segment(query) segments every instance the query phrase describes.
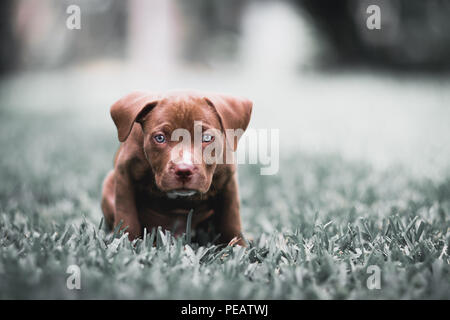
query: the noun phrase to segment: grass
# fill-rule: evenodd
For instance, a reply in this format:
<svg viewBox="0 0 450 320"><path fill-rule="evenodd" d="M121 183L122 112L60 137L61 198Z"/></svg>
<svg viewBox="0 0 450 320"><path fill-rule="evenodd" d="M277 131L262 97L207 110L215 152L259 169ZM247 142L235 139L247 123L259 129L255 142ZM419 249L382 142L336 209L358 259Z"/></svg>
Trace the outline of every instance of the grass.
<svg viewBox="0 0 450 320"><path fill-rule="evenodd" d="M13 111L0 111L0 144L2 153L0 167L0 299L34 299L38 298L75 299L121 298L128 299L450 299L450 246L450 173L435 180L412 177L402 166L380 172L363 163L347 161L334 154L281 154L280 174L273 176L260 176L258 166L240 166L240 187L243 223L250 242L250 248L206 246L201 247L189 240L190 235L176 239L161 230L150 230L143 239L130 243L125 235L119 233L107 234L101 226L100 193L102 179L110 168L117 143L113 126L102 126L74 113L48 115ZM81 271L81 290L67 290L67 266L77 264ZM367 284L371 264L380 267L381 289L369 290Z"/></svg>

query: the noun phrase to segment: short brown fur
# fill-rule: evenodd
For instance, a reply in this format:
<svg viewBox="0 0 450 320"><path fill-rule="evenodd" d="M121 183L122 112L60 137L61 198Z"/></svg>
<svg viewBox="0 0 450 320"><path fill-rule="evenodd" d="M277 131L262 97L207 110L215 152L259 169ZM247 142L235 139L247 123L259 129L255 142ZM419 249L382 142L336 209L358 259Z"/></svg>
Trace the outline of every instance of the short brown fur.
<svg viewBox="0 0 450 320"><path fill-rule="evenodd" d="M143 92L134 92L117 101L111 108L111 115L116 125L121 143L114 160L114 169L108 173L103 183L102 202L102 209L107 225L112 228L122 221L122 228L127 227L130 241L142 236L144 227L148 230L160 226L164 229L173 230L177 236L185 231L188 212L193 209L192 227L194 230L210 220L219 235L219 243L228 243L238 236L238 244L246 246L242 234L236 168L235 164L207 164L203 162L190 167L189 181L181 180L177 173L178 168L173 156L170 152L176 142L168 141L162 144L155 142L154 137L155 132L161 132L169 136L174 129L183 128L187 130L193 135L195 121L200 121L210 127L219 129L222 133L226 129L246 129L250 119L252 103L247 99L221 95L184 91L165 94L154 94ZM167 193L179 188L199 191L195 195L173 199L168 197ZM236 149L235 143L227 143L226 138L222 142L224 148ZM193 155L199 150L191 149Z"/></svg>

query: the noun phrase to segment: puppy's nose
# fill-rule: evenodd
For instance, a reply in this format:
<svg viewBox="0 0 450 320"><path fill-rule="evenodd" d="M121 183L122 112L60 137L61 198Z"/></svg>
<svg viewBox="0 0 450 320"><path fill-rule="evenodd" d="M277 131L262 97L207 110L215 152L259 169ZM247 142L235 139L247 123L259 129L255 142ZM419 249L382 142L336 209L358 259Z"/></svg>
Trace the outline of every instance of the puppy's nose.
<svg viewBox="0 0 450 320"><path fill-rule="evenodd" d="M180 163L182 164L177 164L175 168L175 173L176 175L180 180L187 181L192 177L194 169L194 167L192 164Z"/></svg>

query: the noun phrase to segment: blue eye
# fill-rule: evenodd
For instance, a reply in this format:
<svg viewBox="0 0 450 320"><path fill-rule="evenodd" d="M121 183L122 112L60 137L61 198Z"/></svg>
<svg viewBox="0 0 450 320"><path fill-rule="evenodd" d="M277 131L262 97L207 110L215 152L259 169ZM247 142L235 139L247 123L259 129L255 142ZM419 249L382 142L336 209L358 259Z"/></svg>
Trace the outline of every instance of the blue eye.
<svg viewBox="0 0 450 320"><path fill-rule="evenodd" d="M205 143L213 141L214 137L212 135L208 134L204 134L202 138L202 142L207 142Z"/></svg>
<svg viewBox="0 0 450 320"><path fill-rule="evenodd" d="M165 136L162 134L158 134L153 137L156 142L159 143L164 143L166 140Z"/></svg>

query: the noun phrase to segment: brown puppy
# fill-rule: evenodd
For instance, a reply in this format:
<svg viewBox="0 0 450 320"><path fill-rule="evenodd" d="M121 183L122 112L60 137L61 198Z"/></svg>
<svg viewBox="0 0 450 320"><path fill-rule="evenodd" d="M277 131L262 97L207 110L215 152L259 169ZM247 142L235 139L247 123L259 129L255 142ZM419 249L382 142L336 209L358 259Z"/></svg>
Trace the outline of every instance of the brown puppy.
<svg viewBox="0 0 450 320"><path fill-rule="evenodd" d="M245 131L249 122L253 103L246 99L214 94L203 94L196 92L174 92L166 94L154 94L142 92L133 92L116 102L111 108L111 116L117 128L121 144L114 160L114 168L106 177L103 184L102 205L105 220L109 227L116 226L122 220L122 228L127 227L130 240L141 236L145 227L149 230L160 225L163 229L172 230L178 235L185 231L188 212L193 208L192 225L193 230L210 221L218 234L220 243L227 243L235 237L241 238L237 244L245 245L241 232L238 189L235 164L230 162L226 156L236 149L239 136L233 137L229 129ZM222 161L206 161L203 155L208 148L213 149L211 155ZM188 140L177 137L181 130L181 134L187 134Z"/></svg>

